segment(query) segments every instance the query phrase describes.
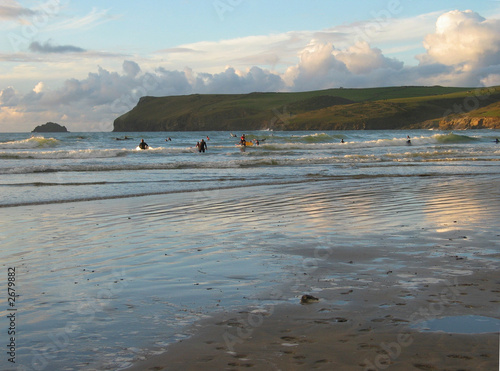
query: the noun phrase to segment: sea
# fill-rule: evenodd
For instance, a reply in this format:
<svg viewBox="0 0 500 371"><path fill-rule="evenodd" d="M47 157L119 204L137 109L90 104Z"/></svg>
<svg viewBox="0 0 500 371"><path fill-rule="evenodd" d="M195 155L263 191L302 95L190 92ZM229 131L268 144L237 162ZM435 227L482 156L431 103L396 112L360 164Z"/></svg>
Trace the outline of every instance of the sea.
<svg viewBox="0 0 500 371"><path fill-rule="evenodd" d="M0 167L1 207L60 202L77 201L229 188L260 184L278 184L324 178L445 175L452 176L465 176L497 173L500 148L494 141L500 137L500 131L489 130L449 132L429 131L360 131L284 132L257 131L245 133L211 132L91 133L56 133L44 134L10 133L0 134ZM259 140L259 144L243 148L238 145L241 134L245 134L247 141ZM200 154L195 146L202 138L207 142L208 150ZM136 149L142 138L151 147L145 151ZM411 144L406 143L409 136Z"/></svg>
<svg viewBox="0 0 500 371"><path fill-rule="evenodd" d="M369 188L374 184L388 194L392 183L404 184L409 193L423 181L428 187L452 185L456 196L471 182L498 184L500 177L500 129L454 131L422 130L392 131L353 131L145 132L0 133L0 251L3 287L0 298L2 363L0 369L27 370L76 370L123 369L150 354L163 352L169 344L189 336L187 328L198 320L224 309L262 305L262 293L295 274L290 268L302 262L301 258L283 253L285 240L275 231L287 224L274 210L285 205L293 212L294 205L305 200L293 194L311 195L309 201L314 202L314 192L327 192L325 185L331 185L330 193L363 188L363 197L371 197ZM289 231L299 244L314 236L314 229L327 228L331 220L315 226L317 219ZM15 347L9 347L7 316L14 313ZM348 193L339 194L326 205L331 209ZM204 139L208 150L200 153L195 145ZM243 133L251 144L243 147L238 144ZM146 150L137 149L142 138L150 147ZM260 189L273 191L270 197L254 192ZM6 353L16 363L2 361ZM296 300L291 294L279 300ZM347 223L342 227L354 236Z"/></svg>

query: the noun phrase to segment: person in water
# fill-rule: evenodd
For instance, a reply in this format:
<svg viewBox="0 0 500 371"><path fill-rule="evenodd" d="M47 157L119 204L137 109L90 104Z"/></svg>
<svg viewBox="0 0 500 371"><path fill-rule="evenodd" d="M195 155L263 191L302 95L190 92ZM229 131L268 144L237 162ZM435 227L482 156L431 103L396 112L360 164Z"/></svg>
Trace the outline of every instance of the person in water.
<svg viewBox="0 0 500 371"><path fill-rule="evenodd" d="M246 141L245 134L242 134L241 138L240 139L240 144L242 145L246 145Z"/></svg>
<svg viewBox="0 0 500 371"><path fill-rule="evenodd" d="M342 143L344 143L344 139L342 137L341 142Z"/></svg>
<svg viewBox="0 0 500 371"><path fill-rule="evenodd" d="M139 145L139 148L145 150L143 149L147 149L149 148L148 144L143 140L145 139L141 139L141 141Z"/></svg>
<svg viewBox="0 0 500 371"><path fill-rule="evenodd" d="M206 152L204 151L208 149L206 142L203 140L205 139L201 139L201 142L200 140L198 148L199 152Z"/></svg>

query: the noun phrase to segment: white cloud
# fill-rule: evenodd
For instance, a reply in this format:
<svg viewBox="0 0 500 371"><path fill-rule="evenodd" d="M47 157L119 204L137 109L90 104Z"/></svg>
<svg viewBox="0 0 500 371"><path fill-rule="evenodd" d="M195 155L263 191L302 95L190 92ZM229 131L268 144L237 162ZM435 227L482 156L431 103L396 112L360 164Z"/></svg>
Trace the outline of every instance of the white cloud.
<svg viewBox="0 0 500 371"><path fill-rule="evenodd" d="M500 20L487 20L471 10L463 11L454 10L442 15L437 19L435 33L426 36L424 43L427 52L426 56L421 60L425 62L431 61L448 65L462 65L466 71L474 68L483 67L494 64L499 64L500 60Z"/></svg>
<svg viewBox="0 0 500 371"><path fill-rule="evenodd" d="M397 84L403 73L403 63L394 59L385 57L380 49L371 47L367 42L361 41L345 49L337 49L330 43L319 43L315 39L305 48L300 53L300 58L298 64L289 68L283 76L289 90L295 91L324 89L342 86L347 87L361 87L384 86Z"/></svg>
<svg viewBox="0 0 500 371"><path fill-rule="evenodd" d="M313 40L305 49L300 52L300 56L299 63L295 66L291 67L286 71L284 79L291 90L312 90L316 88L323 89L333 87L338 81L339 73L343 75L347 74L348 70L344 63L336 59L333 54L334 49L332 43L317 43Z"/></svg>
<svg viewBox="0 0 500 371"><path fill-rule="evenodd" d="M377 48L371 48L367 42L359 42L343 51L337 51L333 53L336 58L347 66L348 70L355 74L367 74L377 69L384 68L400 69L403 67L403 63L395 60L384 57L381 50Z"/></svg>
<svg viewBox="0 0 500 371"><path fill-rule="evenodd" d="M191 87L195 92L208 93L248 93L258 91L262 92L279 91L284 87L284 83L279 75L270 72L257 67L253 67L245 71L239 71L229 66L225 71L217 74L199 74L195 84Z"/></svg>
<svg viewBox="0 0 500 371"><path fill-rule="evenodd" d="M111 16L108 9L100 9L93 8L90 13L82 17L76 17L59 22L49 26L47 28L48 31L59 31L79 29L88 29L92 28L116 18L115 16Z"/></svg>
<svg viewBox="0 0 500 371"><path fill-rule="evenodd" d="M222 66L230 65L236 69L243 70L255 65L274 70L285 70L290 64L295 63L297 52L303 48L309 41L312 33L289 32L278 34L252 36L216 41L205 41L180 45L175 48L164 49L157 52L153 61L160 63L167 69L178 69L179 65L188 66L196 70L202 70L209 73L219 73Z"/></svg>
<svg viewBox="0 0 500 371"><path fill-rule="evenodd" d="M43 82L40 82L34 87L33 92L34 92L38 94L42 92L44 87L44 86Z"/></svg>
<svg viewBox="0 0 500 371"><path fill-rule="evenodd" d="M216 73L220 72L221 66L229 65L238 70L245 70L251 66L257 66L268 69L277 73L283 73L290 67L296 65L305 47L311 43L320 44L331 44L337 49L344 50L362 41L387 53L395 53L399 50L407 49L410 40L412 50L423 51L422 40L425 35L433 31L439 13L433 12L413 18L399 18L395 16L382 19L376 18L362 22L340 25L322 30L312 30L294 31L264 35L259 35L215 41L204 41L180 45L174 48L163 49L156 52L153 60L148 61L158 63L168 69L177 69L187 66L195 70ZM413 56L407 58L413 62ZM145 68L148 63L141 63Z"/></svg>

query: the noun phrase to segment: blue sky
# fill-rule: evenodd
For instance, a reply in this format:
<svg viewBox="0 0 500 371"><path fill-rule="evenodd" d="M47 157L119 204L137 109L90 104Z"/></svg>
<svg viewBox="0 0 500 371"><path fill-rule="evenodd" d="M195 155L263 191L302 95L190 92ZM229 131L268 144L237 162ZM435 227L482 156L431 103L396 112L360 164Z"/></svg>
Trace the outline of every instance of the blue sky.
<svg viewBox="0 0 500 371"><path fill-rule="evenodd" d="M343 87L366 87L396 85L492 86L500 84L500 1L355 0L351 1L319 0L300 1L296 0L144 0L140 1L4 0L0 3L0 105L0 131L27 131L44 122L53 121L64 124L72 130L111 130L113 119L132 108L141 95L170 95L200 93L246 93L254 91L299 91Z"/></svg>

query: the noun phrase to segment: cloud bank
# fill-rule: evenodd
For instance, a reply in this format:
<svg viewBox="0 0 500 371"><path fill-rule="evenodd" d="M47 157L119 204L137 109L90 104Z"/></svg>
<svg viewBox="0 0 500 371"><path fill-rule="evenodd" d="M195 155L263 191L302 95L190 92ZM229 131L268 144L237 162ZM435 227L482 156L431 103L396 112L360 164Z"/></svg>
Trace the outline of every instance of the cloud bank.
<svg viewBox="0 0 500 371"><path fill-rule="evenodd" d="M212 73L196 71L190 66L180 70L166 68L159 63L151 69L151 61L125 60L120 71L113 71L100 67L94 72L81 79L67 79L59 88L52 90L46 88L44 82L38 82L28 94L22 94L13 87L7 87L0 91L0 131L21 131L28 130L44 121L60 121L68 127L78 126L80 130L111 130L113 119L134 107L142 95L160 96L199 93L237 93L316 90L338 87L365 87L409 85L491 86L500 83L500 20L489 20L471 11L451 11L438 17L434 31L422 40L426 52L417 56L418 65L408 66L396 59L385 56L382 49L371 46L367 40L358 40L350 44L345 44L345 34L315 34L306 45L298 46L298 34L291 43L289 35L273 35L273 48L263 52L246 52L249 60L286 65L282 71L255 65L247 68L226 67L223 71ZM34 42L30 46L31 52L46 53L85 52L80 48L70 45L58 46L48 42L43 44ZM198 44L196 48L182 46L161 52L177 55L187 53L201 56L204 52ZM286 48L296 48L295 61L283 61L280 55L272 52ZM234 49L241 50L241 59L245 49L241 39L221 42L234 48L224 51L229 55ZM256 45L261 41L259 37L250 42Z"/></svg>

